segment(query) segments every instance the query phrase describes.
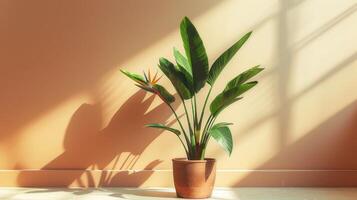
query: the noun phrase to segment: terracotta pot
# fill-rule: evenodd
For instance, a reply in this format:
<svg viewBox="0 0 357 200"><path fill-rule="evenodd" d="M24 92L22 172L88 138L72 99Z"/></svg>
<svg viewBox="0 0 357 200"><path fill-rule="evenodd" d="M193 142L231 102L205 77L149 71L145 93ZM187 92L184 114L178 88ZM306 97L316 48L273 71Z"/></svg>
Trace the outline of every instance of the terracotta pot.
<svg viewBox="0 0 357 200"><path fill-rule="evenodd" d="M207 158L204 160L188 160L185 158L177 158L172 160L173 162L173 174L174 182L176 193L178 197L187 198L207 198L211 196L214 185L216 172L216 160L211 158Z"/></svg>

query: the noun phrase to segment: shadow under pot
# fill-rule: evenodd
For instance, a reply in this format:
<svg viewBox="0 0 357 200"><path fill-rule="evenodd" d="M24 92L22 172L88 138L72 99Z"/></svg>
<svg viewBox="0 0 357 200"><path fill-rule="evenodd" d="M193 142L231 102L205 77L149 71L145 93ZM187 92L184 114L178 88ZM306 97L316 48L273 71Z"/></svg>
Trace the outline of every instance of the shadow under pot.
<svg viewBox="0 0 357 200"><path fill-rule="evenodd" d="M207 198L211 196L214 185L216 173L216 160L212 158L207 158L204 160L188 160L185 158L176 158L172 160L173 164L173 173L174 183L176 191L177 196L183 198Z"/></svg>

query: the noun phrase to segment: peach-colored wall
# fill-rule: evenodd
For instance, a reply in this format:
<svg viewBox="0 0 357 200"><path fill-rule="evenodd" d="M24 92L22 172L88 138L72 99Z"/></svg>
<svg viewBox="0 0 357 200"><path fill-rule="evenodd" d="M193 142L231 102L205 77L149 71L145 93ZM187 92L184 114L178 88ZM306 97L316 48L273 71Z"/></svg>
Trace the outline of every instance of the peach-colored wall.
<svg viewBox="0 0 357 200"><path fill-rule="evenodd" d="M148 68L155 69L159 57L164 56L172 59L172 46L182 49L178 27L183 16L189 16L197 27L204 41L211 64L219 54L250 29L254 31L252 37L224 71L214 90L215 95L223 88L226 82L244 69L260 64L267 69L257 78L261 83L241 101L223 113L220 120L234 123L232 130L235 141L235 148L230 158L212 141L207 154L218 159L217 185L224 186L257 185L304 185L357 185L357 27L357 3L353 0L338 1L328 0L277 0L267 1L253 0L231 1L209 0L191 1L187 0L117 1L89 1L5 0L0 3L0 185L34 186L39 185L84 186L116 185L127 186L171 186L171 158L183 156L184 152L173 134L144 128L144 123L155 122L175 123L169 111L157 98L140 91L125 77L119 72L120 68L140 72ZM169 81L162 79L161 83L169 87ZM176 103L175 108L182 113L182 107Z"/></svg>

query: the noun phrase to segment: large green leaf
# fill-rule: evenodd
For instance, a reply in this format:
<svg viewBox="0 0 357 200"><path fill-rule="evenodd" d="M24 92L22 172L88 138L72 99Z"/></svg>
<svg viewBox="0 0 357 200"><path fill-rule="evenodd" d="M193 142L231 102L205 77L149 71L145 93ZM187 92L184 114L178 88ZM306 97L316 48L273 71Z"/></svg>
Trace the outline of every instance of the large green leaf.
<svg viewBox="0 0 357 200"><path fill-rule="evenodd" d="M231 59L249 38L252 32L250 32L246 34L239 40L228 49L220 56L219 56L213 64L209 72L208 78L207 81L210 85L213 85L216 80L221 72L227 64Z"/></svg>
<svg viewBox="0 0 357 200"><path fill-rule="evenodd" d="M128 71L124 70L121 69L120 71L128 77L136 82L140 84L145 84L146 81L145 81L144 77L138 74L132 73Z"/></svg>
<svg viewBox="0 0 357 200"><path fill-rule="evenodd" d="M216 98L211 102L210 109L211 113L213 116L217 116L223 109L235 102L241 99L239 96L253 87L258 83L255 81L253 82L249 82L244 84L238 85L238 86L223 92L216 96Z"/></svg>
<svg viewBox="0 0 357 200"><path fill-rule="evenodd" d="M208 77L208 60L205 48L203 43L196 29L190 20L186 16L181 22L180 26L180 30L183 43L187 58L188 62L192 68L192 72L194 88L195 92L197 92L204 86L206 81Z"/></svg>
<svg viewBox="0 0 357 200"><path fill-rule="evenodd" d="M152 86L158 94L165 102L170 103L174 102L175 101L175 97L171 94L162 86L158 84L156 84Z"/></svg>
<svg viewBox="0 0 357 200"><path fill-rule="evenodd" d="M260 65L255 66L245 71L237 76L228 83L224 90L226 91L244 83L249 80L249 79L253 77L263 70L265 69L263 68L261 68Z"/></svg>
<svg viewBox="0 0 357 200"><path fill-rule="evenodd" d="M231 155L233 148L233 139L231 133L231 132L228 126L225 126L221 124L217 124L219 125L214 125L209 131L210 136L212 136L221 147L230 155Z"/></svg>
<svg viewBox="0 0 357 200"><path fill-rule="evenodd" d="M178 130L167 126L162 124L156 123L152 123L150 124L146 124L147 127L162 129L167 130L177 135L178 136L182 133Z"/></svg>
<svg viewBox="0 0 357 200"><path fill-rule="evenodd" d="M164 58L160 58L160 62L159 67L163 73L167 76L175 88L182 98L186 99L190 99L192 96L192 91L189 87L189 82L186 78L184 74L175 67L173 63Z"/></svg>

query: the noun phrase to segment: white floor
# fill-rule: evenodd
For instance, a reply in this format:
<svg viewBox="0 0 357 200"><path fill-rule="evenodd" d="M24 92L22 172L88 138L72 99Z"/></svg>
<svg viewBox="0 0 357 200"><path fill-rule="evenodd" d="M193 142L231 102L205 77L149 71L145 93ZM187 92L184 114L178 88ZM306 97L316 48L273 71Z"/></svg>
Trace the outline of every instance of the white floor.
<svg viewBox="0 0 357 200"><path fill-rule="evenodd" d="M0 199L19 200L89 200L108 200L127 199L138 200L155 199L159 200L172 199L176 199L175 193L173 189L163 188L149 188L145 189L129 188L113 188L91 189L75 189L53 188L0 188ZM234 188L217 188L214 193L211 199L222 200L357 200L357 188Z"/></svg>

